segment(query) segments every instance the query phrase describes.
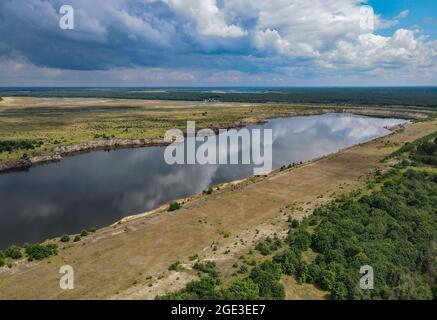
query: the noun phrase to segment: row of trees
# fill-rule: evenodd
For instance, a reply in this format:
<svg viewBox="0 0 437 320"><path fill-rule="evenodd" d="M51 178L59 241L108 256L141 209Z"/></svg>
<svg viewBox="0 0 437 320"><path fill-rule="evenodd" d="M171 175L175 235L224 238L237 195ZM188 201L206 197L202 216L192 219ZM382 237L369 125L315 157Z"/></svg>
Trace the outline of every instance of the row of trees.
<svg viewBox="0 0 437 320"><path fill-rule="evenodd" d="M8 140L4 140L6 141L0 141L0 153L5 152L11 152L17 150L32 150L43 145L43 141L38 141L18 140L14 141Z"/></svg>
<svg viewBox="0 0 437 320"><path fill-rule="evenodd" d="M57 245L52 243L47 244L26 244L21 248L15 245L12 245L4 251L0 251L0 267L4 266L8 260L16 260L20 259L25 255L29 261L38 260L42 260L58 253L58 249Z"/></svg>
<svg viewBox="0 0 437 320"><path fill-rule="evenodd" d="M247 277L235 281L229 286L222 287L219 274L215 269L215 264L211 262L204 264L196 263L195 268L201 272L200 280L192 282L178 292L159 297L161 299L283 299L285 295L283 286L280 281L283 274L293 276L301 283L312 283L329 292L332 299L437 299L437 175L428 169L390 169L387 173L377 172L375 176L375 183L380 187L369 194L363 195L357 192L341 197L329 204L316 209L311 217L306 218L300 223L291 219L289 232L285 241L275 238L268 238L257 245L256 249L263 255L273 255L274 258L255 264ZM406 153L417 164L436 164L429 161L430 157L435 157L437 137L429 136L403 148L399 155ZM374 271L374 290L367 290L360 288L361 266L370 265ZM312 263L306 262L303 255L311 250L317 255Z"/></svg>
<svg viewBox="0 0 437 320"><path fill-rule="evenodd" d="M162 296L158 296L157 299L162 300L245 300L268 299L283 299L285 296L284 286L280 283L282 272L281 265L269 261L265 261L254 266L249 276L245 278L236 280L229 286L222 289L220 275L216 270L215 262L200 263L196 263L194 268L201 272L200 279L189 283L185 288L179 291Z"/></svg>
<svg viewBox="0 0 437 320"><path fill-rule="evenodd" d="M285 295L283 286L280 282L282 274L295 276L300 283L312 283L329 292L332 299L437 299L437 293L437 195L437 175L418 171L409 170L403 173L394 170L381 178L386 179L380 191L374 192L370 195L359 196L355 194L343 197L329 205L316 209L313 216L298 224L293 224L285 241L285 247L271 239L258 246L260 251L281 250L270 259L256 264L246 278L236 280L228 287L222 288L219 274L211 261L206 264L197 263L195 268L203 273L200 280L192 282L183 290L159 298L161 299L283 299ZM368 264L374 268L375 280L375 290L364 290L359 287L360 277L360 267ZM308 263L303 260L303 253L310 249L316 252L317 256L314 262ZM315 228L312 234L308 232L310 228Z"/></svg>

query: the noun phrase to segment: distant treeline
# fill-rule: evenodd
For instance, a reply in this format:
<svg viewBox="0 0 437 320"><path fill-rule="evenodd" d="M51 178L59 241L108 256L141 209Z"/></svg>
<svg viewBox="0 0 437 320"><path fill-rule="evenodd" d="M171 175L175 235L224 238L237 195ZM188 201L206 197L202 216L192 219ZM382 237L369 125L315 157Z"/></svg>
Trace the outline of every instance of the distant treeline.
<svg viewBox="0 0 437 320"><path fill-rule="evenodd" d="M43 141L31 141L23 140L11 141L8 140L4 141L0 141L0 153L5 152L10 152L18 150L32 150L43 145Z"/></svg>
<svg viewBox="0 0 437 320"><path fill-rule="evenodd" d="M320 104L353 105L406 106L428 108L437 108L437 87L428 87L360 88L248 88L244 90L235 90L228 88L216 89L193 88L102 88L0 88L0 95L7 96L63 97L100 98L116 98L162 100L203 101L242 102L263 103L267 102L288 103L313 103Z"/></svg>

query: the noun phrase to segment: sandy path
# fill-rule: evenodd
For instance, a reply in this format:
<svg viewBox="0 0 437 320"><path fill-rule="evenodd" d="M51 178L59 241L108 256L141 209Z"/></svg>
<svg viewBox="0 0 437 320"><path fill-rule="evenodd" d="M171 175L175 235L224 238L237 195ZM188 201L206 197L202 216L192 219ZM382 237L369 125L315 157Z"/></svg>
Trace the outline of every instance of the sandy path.
<svg viewBox="0 0 437 320"><path fill-rule="evenodd" d="M280 210L293 203L299 203L304 209L329 200L329 195L334 191L338 193L350 190L362 183L374 168L380 165L379 160L395 149L381 147L384 141L400 142L412 141L437 130L437 122L409 124L404 131L354 147L290 171L273 174L269 177L256 179L225 188L208 196L195 196L182 209L172 213L157 213L103 229L82 241L60 251L58 256L42 262L27 264L23 263L10 269L5 267L0 272L0 298L58 298L62 299L125 298L149 298L170 288L179 288L192 278L189 274L179 275L167 271L168 265L177 260L188 263L188 256L198 253L203 257L223 258L223 252L227 247L237 252L253 244L256 229L277 231L285 228L279 223L274 228L274 219L281 220L284 215ZM67 263L75 268L75 289L70 291L59 290L59 267ZM213 241L219 242L217 252L210 249ZM223 232L230 233L230 237L224 238ZM241 242L236 245L236 238Z"/></svg>

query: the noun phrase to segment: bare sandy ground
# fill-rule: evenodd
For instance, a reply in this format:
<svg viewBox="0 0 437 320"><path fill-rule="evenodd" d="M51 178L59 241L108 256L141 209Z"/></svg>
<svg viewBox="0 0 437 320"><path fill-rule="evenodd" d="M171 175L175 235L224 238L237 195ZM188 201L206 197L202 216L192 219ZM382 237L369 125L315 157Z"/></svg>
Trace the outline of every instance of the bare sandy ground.
<svg viewBox="0 0 437 320"><path fill-rule="evenodd" d="M293 170L275 173L265 178L252 178L239 183L231 183L208 196L198 195L187 200L182 209L171 213L165 212L165 208L120 223L98 231L80 242L61 248L58 256L39 262L27 263L23 261L11 268L4 267L0 272L0 299L94 299L99 298L122 299L153 299L155 295L180 288L196 276L187 257L198 253L202 260L214 259L225 277L235 271L232 266L242 254L249 258L247 251L261 238L274 233L285 233L287 229L286 220L289 213L299 217L309 214L312 208L328 201L333 197L361 186L375 168L383 166L379 161L397 148L384 147L386 141L402 143L414 140L437 130L437 121L407 125L405 129L388 136L354 147L307 164ZM65 291L59 289L59 267L66 264L73 266L75 273L75 290ZM308 294L313 297L322 298L323 292L308 293L308 288L295 287L291 279L285 281L294 287L287 291L287 298L308 298ZM180 272L168 271L169 265L179 259L184 265L187 271ZM292 207L299 208L293 211Z"/></svg>
<svg viewBox="0 0 437 320"><path fill-rule="evenodd" d="M199 101L178 101L156 100L132 99L117 99L87 98L46 98L24 97L2 97L0 103L0 107L5 109L9 108L13 109L28 108L78 108L101 107L138 107L150 109L157 108L190 108L202 106L206 106L210 107L217 106L251 106L254 104L242 103L205 102Z"/></svg>

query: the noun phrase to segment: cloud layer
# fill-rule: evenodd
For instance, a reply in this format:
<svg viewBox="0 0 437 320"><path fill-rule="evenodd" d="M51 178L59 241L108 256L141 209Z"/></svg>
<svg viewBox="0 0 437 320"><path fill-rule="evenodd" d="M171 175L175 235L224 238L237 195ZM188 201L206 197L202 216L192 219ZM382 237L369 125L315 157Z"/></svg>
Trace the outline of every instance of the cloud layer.
<svg viewBox="0 0 437 320"><path fill-rule="evenodd" d="M59 9L64 3L60 0L2 0L0 4L0 84L28 79L31 83L38 74L42 82L55 78L75 80L79 74L86 74L97 80L109 76L127 83L148 84L197 84L201 83L222 84L237 82L251 84L270 79L272 84L285 84L292 80L299 81L342 78L352 81L357 79L387 77L393 79L418 80L432 82L436 80L437 54L437 42L422 34L419 28L411 29L394 27L410 14L408 10L401 11L391 20L384 20L375 12L374 29L363 27L362 1L350 0L174 0L69 0L75 11L75 30L63 30L59 28ZM381 33L386 27L395 28L391 34ZM26 65L21 70L17 65Z"/></svg>

